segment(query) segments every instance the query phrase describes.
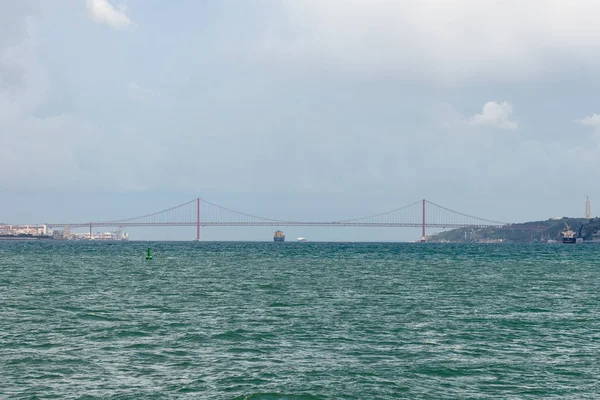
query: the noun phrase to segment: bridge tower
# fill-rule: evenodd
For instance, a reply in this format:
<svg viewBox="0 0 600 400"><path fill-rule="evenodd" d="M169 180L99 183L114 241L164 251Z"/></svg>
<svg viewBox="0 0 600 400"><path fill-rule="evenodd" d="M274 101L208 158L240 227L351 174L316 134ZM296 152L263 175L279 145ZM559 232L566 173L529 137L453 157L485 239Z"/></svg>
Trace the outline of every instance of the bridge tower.
<svg viewBox="0 0 600 400"><path fill-rule="evenodd" d="M196 240L199 241L200 241L200 198L197 198L197 220L196 218L197 235Z"/></svg>
<svg viewBox="0 0 600 400"><path fill-rule="evenodd" d="M422 201L422 231L421 242L425 242L426 238L426 225L425 221L426 217L426 201L424 198Z"/></svg>

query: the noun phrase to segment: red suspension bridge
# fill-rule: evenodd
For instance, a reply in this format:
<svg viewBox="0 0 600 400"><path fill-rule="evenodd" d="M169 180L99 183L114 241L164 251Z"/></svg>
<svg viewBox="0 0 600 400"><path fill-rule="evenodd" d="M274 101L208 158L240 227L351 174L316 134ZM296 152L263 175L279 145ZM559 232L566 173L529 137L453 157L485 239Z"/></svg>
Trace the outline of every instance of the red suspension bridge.
<svg viewBox="0 0 600 400"><path fill-rule="evenodd" d="M196 226L196 239L200 240L201 227L220 226L245 227L270 226L275 227L296 226L341 227L421 227L423 239L426 235L426 228L430 228L495 227L505 226L506 223L477 217L467 214L452 210L424 199L402 207L385 212L358 218L334 221L305 221L283 220L257 216L234 210L198 198L182 204L160 211L136 217L116 220L73 223L45 224L49 228L55 228L65 226L72 228L90 228L90 238L94 227L155 227Z"/></svg>

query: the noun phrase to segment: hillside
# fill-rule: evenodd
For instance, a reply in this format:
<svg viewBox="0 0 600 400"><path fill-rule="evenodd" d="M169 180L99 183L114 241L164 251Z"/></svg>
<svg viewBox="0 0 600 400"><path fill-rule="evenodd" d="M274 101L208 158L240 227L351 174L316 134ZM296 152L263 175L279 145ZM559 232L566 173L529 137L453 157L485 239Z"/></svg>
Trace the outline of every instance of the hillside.
<svg viewBox="0 0 600 400"><path fill-rule="evenodd" d="M557 240L561 239L560 233L564 230L566 222L573 230L578 232L581 228L581 237L588 241L600 236L600 218L587 219L581 218L571 218L565 217L561 219L551 219L544 221L535 221L509 225L499 228L495 227L483 228L472 228L474 227L454 229L426 237L428 242L502 242L517 243L544 242L550 239Z"/></svg>

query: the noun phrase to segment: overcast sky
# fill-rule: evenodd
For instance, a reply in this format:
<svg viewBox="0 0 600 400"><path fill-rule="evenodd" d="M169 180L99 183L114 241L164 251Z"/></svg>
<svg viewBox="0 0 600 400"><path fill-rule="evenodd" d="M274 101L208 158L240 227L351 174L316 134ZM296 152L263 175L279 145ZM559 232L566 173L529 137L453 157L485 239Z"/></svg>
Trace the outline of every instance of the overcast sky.
<svg viewBox="0 0 600 400"><path fill-rule="evenodd" d="M199 196L231 208L275 218L335 219L356 217L394 208L425 198L454 209L494 220L519 221L566 215L583 216L585 196L590 195L593 215L600 207L597 173L600 162L600 3L584 0L505 0L499 1L463 0L377 1L307 0L199 1L119 0L0 0L0 221L16 223L128 217L164 208ZM302 230L294 227L288 233L323 240L414 239L419 231ZM206 239L257 239L272 235L272 230L234 229L228 231L206 230ZM154 231L138 233L140 238L186 238L195 232Z"/></svg>

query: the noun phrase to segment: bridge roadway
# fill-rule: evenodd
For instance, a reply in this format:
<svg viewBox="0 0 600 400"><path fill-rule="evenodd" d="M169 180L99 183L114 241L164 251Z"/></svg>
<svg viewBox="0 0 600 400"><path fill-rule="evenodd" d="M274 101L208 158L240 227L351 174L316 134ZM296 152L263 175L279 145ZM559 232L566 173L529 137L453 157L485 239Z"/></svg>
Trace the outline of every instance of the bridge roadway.
<svg viewBox="0 0 600 400"><path fill-rule="evenodd" d="M288 226L325 227L329 227L392 228L411 227L418 228L423 227L423 223L370 223L348 222L309 222L287 221L225 222L200 222L199 225L196 221L190 222L116 222L96 222L69 224L45 224L49 228L59 228L67 225L71 228L110 227L169 227L186 226L215 227L219 226L238 227L283 227ZM435 223L424 223L425 227L442 229L472 227L478 228L497 227L503 227L507 225L495 224L485 224L475 225L471 224L449 223L445 224Z"/></svg>
<svg viewBox="0 0 600 400"><path fill-rule="evenodd" d="M128 228L135 227L196 227L196 239L200 240L201 227L289 227L293 226L312 227L343 227L366 228L421 228L422 237L426 237L426 228L447 229L470 227L476 228L497 227L504 227L507 223L480 218L452 210L423 199L408 205L389 211L372 215L366 217L334 221L294 221L266 218L237 211L197 198L185 203L160 211L132 218L116 220L93 221L76 223L46 224L48 228L59 228L65 226L72 228L89 228L91 234L93 228L110 227Z"/></svg>

